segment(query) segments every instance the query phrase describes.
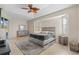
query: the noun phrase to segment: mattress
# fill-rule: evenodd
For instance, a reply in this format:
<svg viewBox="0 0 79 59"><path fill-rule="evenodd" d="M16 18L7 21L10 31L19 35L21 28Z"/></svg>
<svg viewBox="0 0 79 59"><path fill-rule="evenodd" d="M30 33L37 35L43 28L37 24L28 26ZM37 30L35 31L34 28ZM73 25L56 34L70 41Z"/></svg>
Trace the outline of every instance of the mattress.
<svg viewBox="0 0 79 59"><path fill-rule="evenodd" d="M42 46L44 46L49 43L55 40L52 35L42 34L30 34L31 41Z"/></svg>

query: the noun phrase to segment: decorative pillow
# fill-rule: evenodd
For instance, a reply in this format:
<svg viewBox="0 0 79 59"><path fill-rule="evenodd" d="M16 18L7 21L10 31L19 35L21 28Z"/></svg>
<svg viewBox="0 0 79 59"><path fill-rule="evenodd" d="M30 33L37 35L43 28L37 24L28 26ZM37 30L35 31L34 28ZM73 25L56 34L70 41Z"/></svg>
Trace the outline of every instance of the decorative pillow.
<svg viewBox="0 0 79 59"><path fill-rule="evenodd" d="M41 34L46 34L46 31L42 31Z"/></svg>

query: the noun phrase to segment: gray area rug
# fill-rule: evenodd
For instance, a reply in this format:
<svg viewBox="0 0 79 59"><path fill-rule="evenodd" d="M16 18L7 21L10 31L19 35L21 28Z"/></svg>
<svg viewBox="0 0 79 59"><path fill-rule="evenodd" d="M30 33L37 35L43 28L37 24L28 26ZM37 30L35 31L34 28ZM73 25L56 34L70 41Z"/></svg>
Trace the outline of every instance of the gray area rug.
<svg viewBox="0 0 79 59"><path fill-rule="evenodd" d="M44 51L52 45L53 45L54 41L50 43L43 47L41 47L41 46L34 43L29 40L25 40L17 42L16 41L16 45L21 51L24 55L38 55Z"/></svg>

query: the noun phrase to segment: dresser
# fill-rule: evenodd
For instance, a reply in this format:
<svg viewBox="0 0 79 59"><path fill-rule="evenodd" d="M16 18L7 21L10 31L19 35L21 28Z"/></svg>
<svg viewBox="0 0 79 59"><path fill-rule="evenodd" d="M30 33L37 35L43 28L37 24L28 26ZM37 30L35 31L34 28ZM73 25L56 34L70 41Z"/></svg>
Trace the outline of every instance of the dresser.
<svg viewBox="0 0 79 59"><path fill-rule="evenodd" d="M18 30L17 32L17 36L20 37L28 35L28 31L26 30Z"/></svg>

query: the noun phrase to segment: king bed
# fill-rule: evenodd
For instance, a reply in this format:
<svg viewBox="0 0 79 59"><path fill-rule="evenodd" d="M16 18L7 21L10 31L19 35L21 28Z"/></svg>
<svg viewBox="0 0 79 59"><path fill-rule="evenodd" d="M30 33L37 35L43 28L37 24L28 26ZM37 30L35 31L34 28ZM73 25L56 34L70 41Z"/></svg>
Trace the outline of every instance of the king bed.
<svg viewBox="0 0 79 59"><path fill-rule="evenodd" d="M42 30L42 32L38 33L31 33L30 35L31 41L42 46L44 46L51 42L55 40L55 27L43 27Z"/></svg>

